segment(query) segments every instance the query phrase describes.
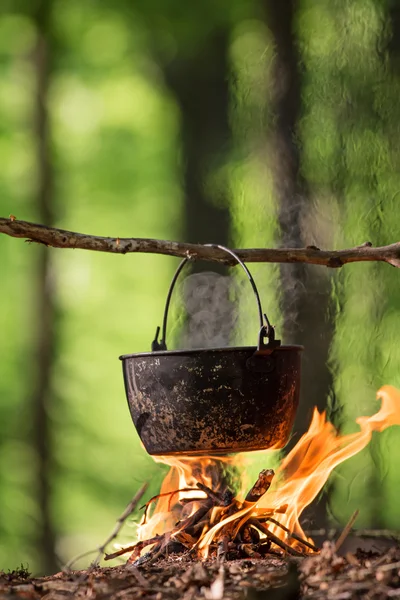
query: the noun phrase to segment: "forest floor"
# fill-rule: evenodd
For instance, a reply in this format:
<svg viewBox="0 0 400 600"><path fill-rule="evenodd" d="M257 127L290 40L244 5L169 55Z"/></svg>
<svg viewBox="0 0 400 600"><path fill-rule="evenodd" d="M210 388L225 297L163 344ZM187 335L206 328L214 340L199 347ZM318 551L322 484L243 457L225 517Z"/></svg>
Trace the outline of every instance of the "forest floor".
<svg viewBox="0 0 400 600"><path fill-rule="evenodd" d="M61 572L47 577L32 578L23 570L0 574L0 599L15 600L66 600L71 598L99 600L193 600L203 598L207 600L288 600L300 598L343 600L361 598L376 599L381 598L400 597L400 546L396 544L379 550L358 548L352 551L345 551L342 556L336 555L333 542L324 542L320 554L305 558L290 557L272 553L260 559L242 559L218 563L216 559L201 562L175 555L160 559L152 564L136 567L132 565L107 568L98 567L80 571Z"/></svg>

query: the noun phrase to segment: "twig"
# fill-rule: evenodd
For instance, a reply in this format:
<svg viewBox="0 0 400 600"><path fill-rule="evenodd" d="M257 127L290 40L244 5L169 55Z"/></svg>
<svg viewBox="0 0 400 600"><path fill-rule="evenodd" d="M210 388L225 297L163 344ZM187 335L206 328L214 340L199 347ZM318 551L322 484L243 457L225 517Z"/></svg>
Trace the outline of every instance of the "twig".
<svg viewBox="0 0 400 600"><path fill-rule="evenodd" d="M76 556L71 559L62 567L62 571L68 571L71 569L72 565L76 563L79 560L97 552L99 552L98 551L97 547L96 549L89 550Z"/></svg>
<svg viewBox="0 0 400 600"><path fill-rule="evenodd" d="M18 220L14 217L8 218L0 218L0 233L57 248L84 249L88 250L121 254L132 253L147 253L160 254L186 258L202 259L227 264L234 264L223 251L218 248L204 245L143 238L114 238L83 234ZM376 261L386 262L400 269L400 242L374 248L369 241L361 245L353 248L334 251L322 250L314 246L308 246L304 248L289 248L271 249L265 248L239 249L235 251L244 262L303 263L320 265L332 268L337 268L351 262Z"/></svg>
<svg viewBox="0 0 400 600"><path fill-rule="evenodd" d="M242 543L237 546L238 550L239 550L247 556L251 558L261 558L262 555L254 549L253 544L249 543Z"/></svg>
<svg viewBox="0 0 400 600"><path fill-rule="evenodd" d="M352 515L349 520L335 544L335 552L337 552L343 543L350 532L353 525L359 514L359 510L357 509Z"/></svg>
<svg viewBox="0 0 400 600"><path fill-rule="evenodd" d="M217 506L224 506L225 504L223 499L219 493L214 491L210 488L204 484L203 484L199 482L196 484L197 488L204 492L215 504Z"/></svg>
<svg viewBox="0 0 400 600"><path fill-rule="evenodd" d="M289 554L299 557L303 557L304 553L298 551L293 548L287 544L282 540L281 540L276 536L264 525L258 522L257 519L249 519L248 523L252 525L261 532L265 534L270 541L284 550Z"/></svg>
<svg viewBox="0 0 400 600"><path fill-rule="evenodd" d="M228 544L230 540L228 535L224 534L221 538L217 545L217 560L220 564L226 560L226 556L228 549Z"/></svg>
<svg viewBox="0 0 400 600"><path fill-rule="evenodd" d="M151 553L150 552L143 556L135 560L132 564L135 566L144 565L142 564L150 565L157 561L165 552L165 547L161 543L153 549ZM129 565L132 557L131 556L128 560Z"/></svg>
<svg viewBox="0 0 400 600"><path fill-rule="evenodd" d="M265 520L274 524L279 527L286 532L289 536L305 546L306 546L311 549L315 552L319 552L319 549L313 544L307 540L304 539L300 536L290 531L287 527L282 524L277 520L271 517L269 517Z"/></svg>
<svg viewBox="0 0 400 600"><path fill-rule="evenodd" d="M97 567L101 559L105 552L106 547L117 537L124 524L126 520L132 513L135 509L146 491L149 483L145 482L137 492L128 505L124 511L118 519L116 525L114 529L110 535L106 540L98 549L98 555L92 564Z"/></svg>
<svg viewBox="0 0 400 600"><path fill-rule="evenodd" d="M150 505L161 497L170 496L168 506L168 510L170 510L170 506L173 496L181 492L193 491L197 491L197 488L192 488L186 487L188 488L183 488L175 490L168 492L158 494L149 499L144 505L139 508L141 509L145 508L142 525L147 522L148 512Z"/></svg>
<svg viewBox="0 0 400 600"><path fill-rule="evenodd" d="M386 564L379 566L377 570L381 572L384 572L400 568L400 563L398 560L397 562Z"/></svg>
<svg viewBox="0 0 400 600"><path fill-rule="evenodd" d="M112 532L105 542L97 549L98 554L91 564L92 569L98 566L107 546L117 537L127 518L130 516L137 506L145 492L149 483L145 483L137 492L118 519ZM75 562L96 551L97 550L88 551L77 556L72 559L65 565L64 570L69 570Z"/></svg>
<svg viewBox="0 0 400 600"><path fill-rule="evenodd" d="M106 561L111 560L129 552L133 552L135 551L139 552L149 545L157 544L164 539L164 535L160 536L161 535L157 535L152 538L136 542L133 544L120 549L111 554L106 554L104 560Z"/></svg>

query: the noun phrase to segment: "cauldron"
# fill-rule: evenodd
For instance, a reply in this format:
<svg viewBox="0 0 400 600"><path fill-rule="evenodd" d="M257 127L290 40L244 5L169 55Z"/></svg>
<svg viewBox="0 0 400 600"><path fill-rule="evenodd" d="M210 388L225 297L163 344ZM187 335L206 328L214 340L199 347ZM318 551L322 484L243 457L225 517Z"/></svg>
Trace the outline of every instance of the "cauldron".
<svg viewBox="0 0 400 600"><path fill-rule="evenodd" d="M145 449L152 455L218 455L246 451L281 448L288 442L299 401L302 346L285 346L275 339L275 332L262 308L256 285L247 267L232 250L219 245L208 244L229 253L244 270L252 286L257 302L260 325L256 346L167 351L166 341L167 317L173 288L183 267L190 258L182 260L173 278L166 300L162 331L162 340L158 341L160 330L158 326L151 352L121 355L126 395L132 419Z"/></svg>

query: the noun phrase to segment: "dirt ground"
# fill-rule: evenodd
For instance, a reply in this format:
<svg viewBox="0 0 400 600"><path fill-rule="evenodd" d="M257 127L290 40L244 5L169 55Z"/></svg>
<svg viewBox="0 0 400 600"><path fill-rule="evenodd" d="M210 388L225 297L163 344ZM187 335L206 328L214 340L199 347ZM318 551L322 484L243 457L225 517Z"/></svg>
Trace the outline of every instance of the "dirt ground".
<svg viewBox="0 0 400 600"><path fill-rule="evenodd" d="M6 573L0 572L0 599L51 600L66 600L70 598L85 598L95 600L131 600L135 599L156 600L191 600L204 598L210 600L277 600L303 598L342 600L361 598L376 599L381 598L400 597L400 547L394 540L380 547L373 543L370 548L355 548L350 538L340 557L335 552L333 542L325 542L319 555L308 558L289 557L278 553L268 555L260 559L244 559L220 562L213 560L202 562L178 555L172 555L150 564L137 567L132 565L109 568L92 568L82 571L61 572L48 577L32 578L23 570Z"/></svg>

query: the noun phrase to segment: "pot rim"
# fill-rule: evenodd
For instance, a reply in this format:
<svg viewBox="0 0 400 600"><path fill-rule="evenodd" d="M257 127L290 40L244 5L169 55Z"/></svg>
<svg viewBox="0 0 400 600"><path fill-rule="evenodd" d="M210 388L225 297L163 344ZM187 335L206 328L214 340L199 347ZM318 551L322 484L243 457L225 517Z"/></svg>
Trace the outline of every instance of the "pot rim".
<svg viewBox="0 0 400 600"><path fill-rule="evenodd" d="M121 361L129 358L132 358L174 356L190 356L198 354L203 354L221 352L229 352L244 351L253 353L257 351L257 346L246 346L242 347L233 347L211 348L187 349L167 351L152 351L140 353L125 354L118 357ZM303 351L305 346L299 345L282 345L273 348L271 353L278 351L288 351L292 350ZM264 353L261 349L260 354Z"/></svg>

